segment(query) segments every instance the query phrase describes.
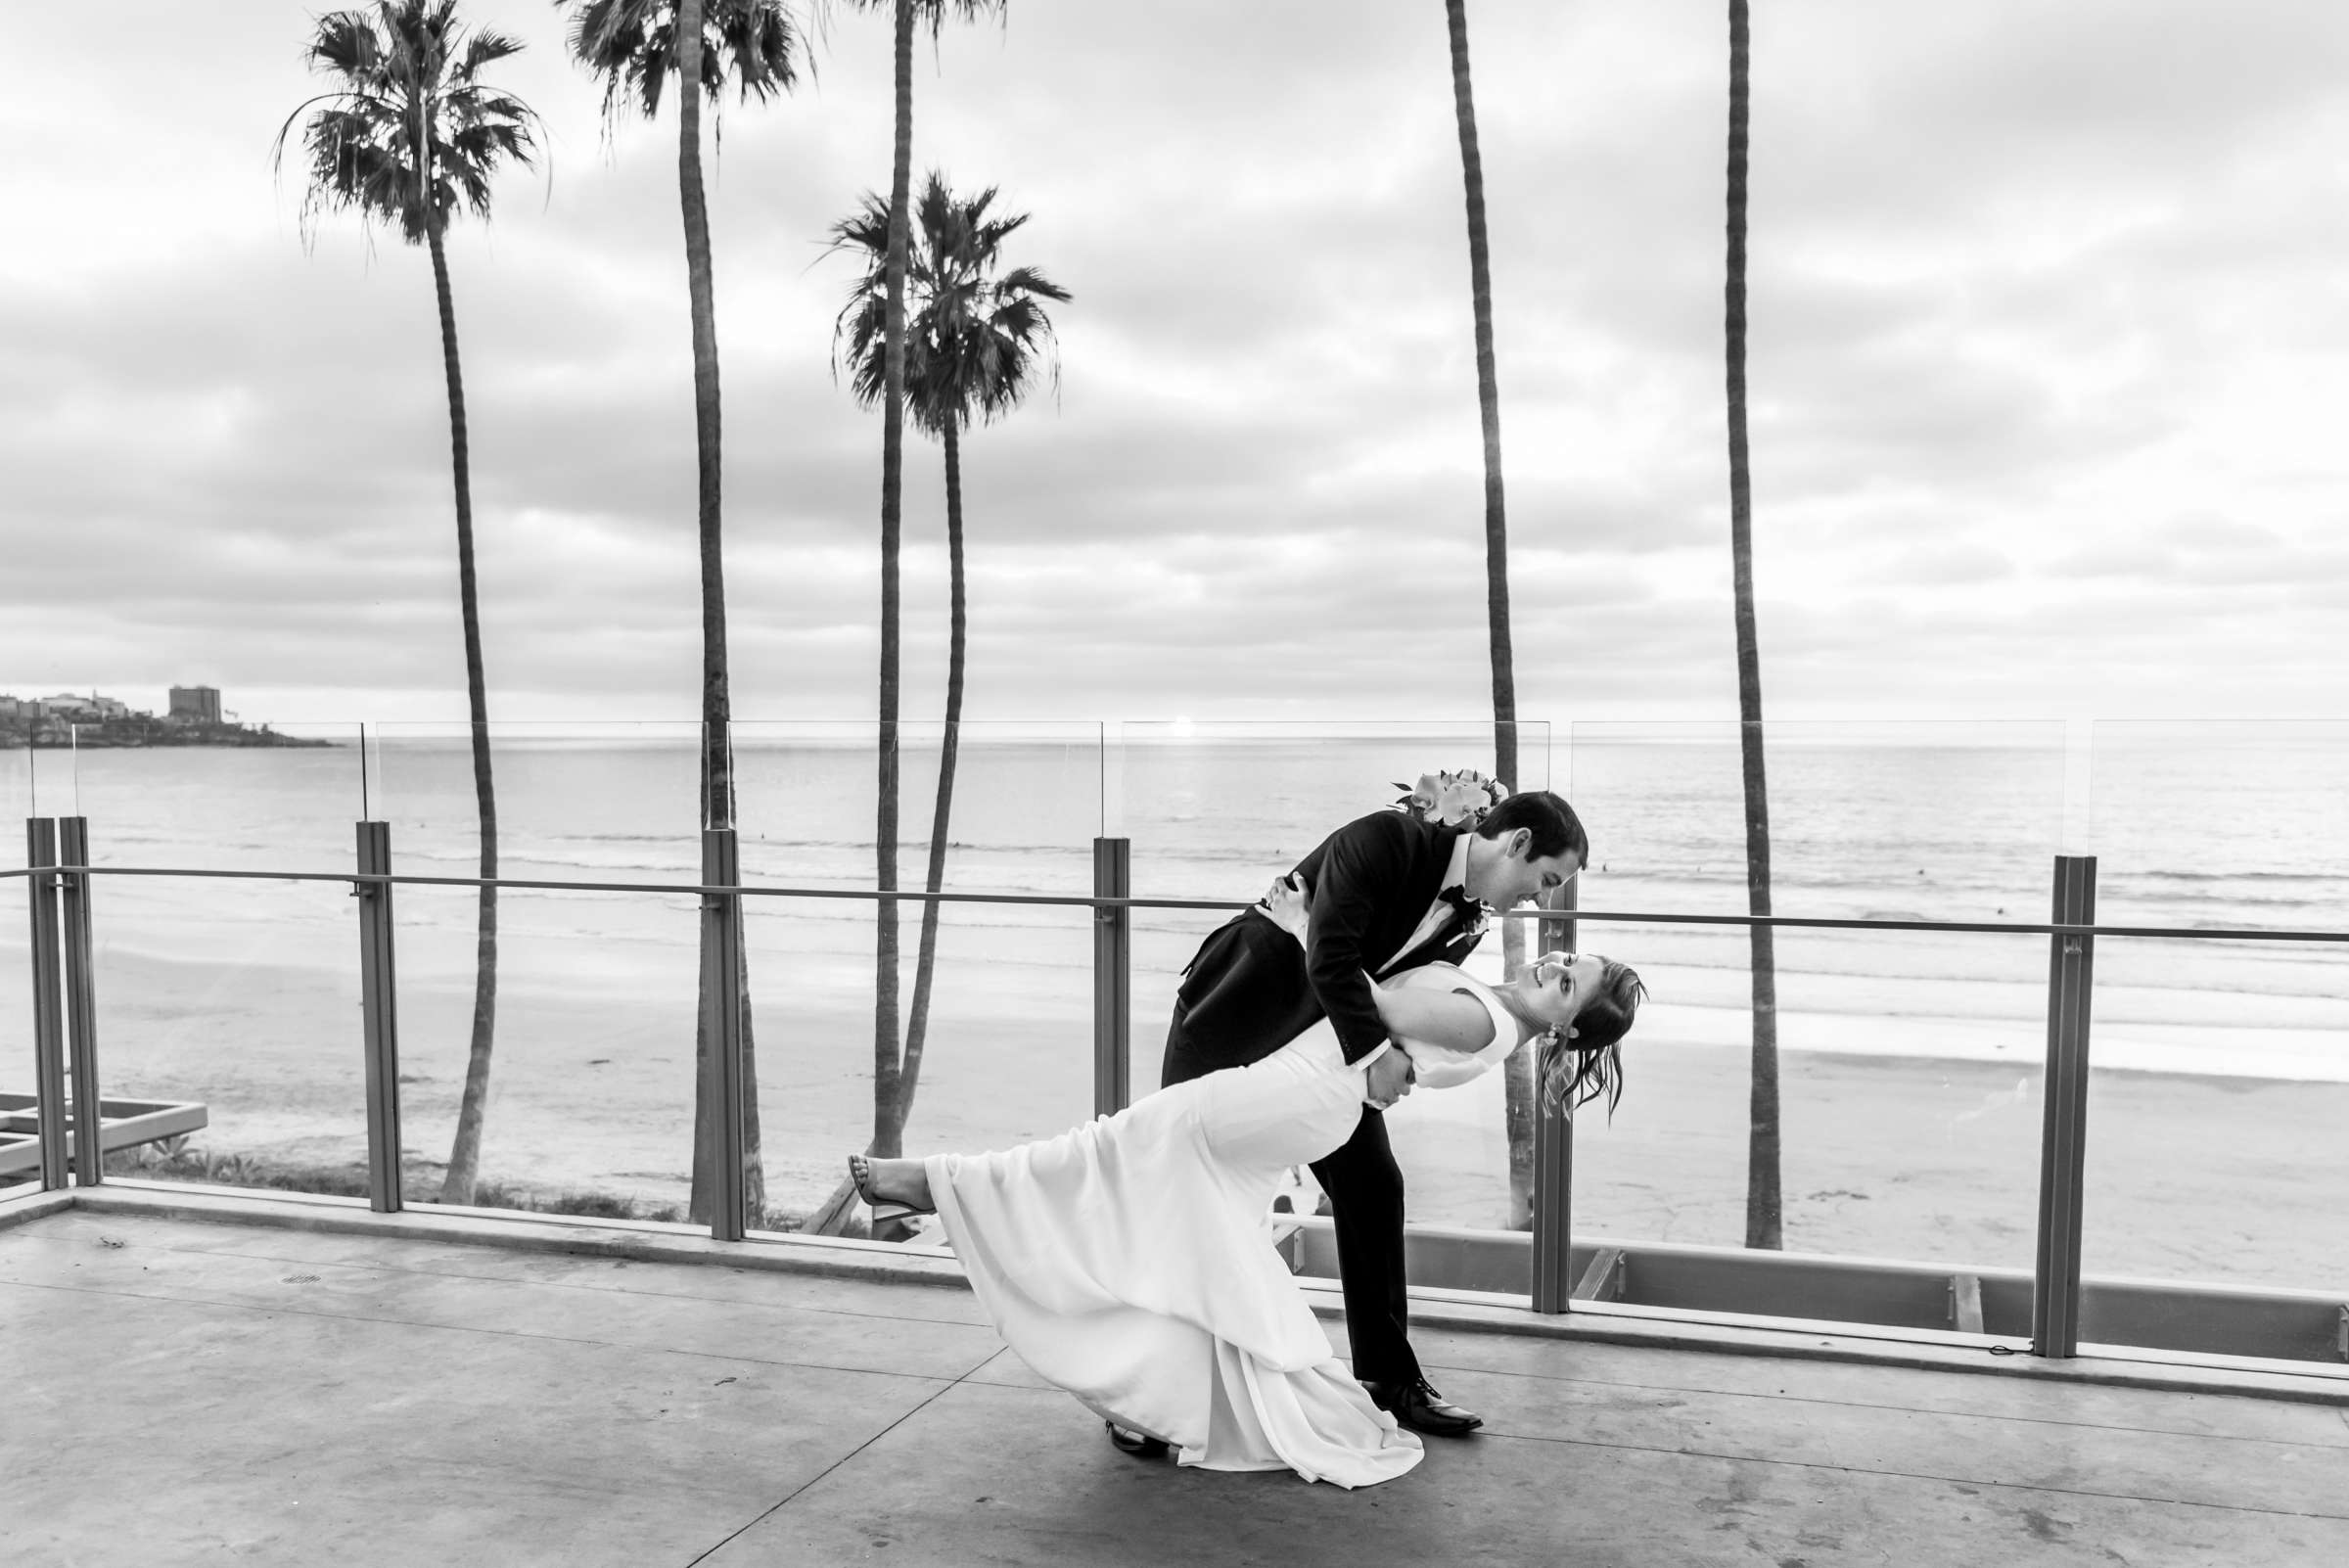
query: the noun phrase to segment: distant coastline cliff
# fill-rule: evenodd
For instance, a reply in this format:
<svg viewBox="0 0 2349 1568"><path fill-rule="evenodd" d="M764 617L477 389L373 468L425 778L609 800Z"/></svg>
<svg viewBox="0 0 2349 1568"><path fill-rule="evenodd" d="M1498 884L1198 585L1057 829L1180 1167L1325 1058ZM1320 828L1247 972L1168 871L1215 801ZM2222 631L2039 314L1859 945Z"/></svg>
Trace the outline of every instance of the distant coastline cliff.
<svg viewBox="0 0 2349 1568"><path fill-rule="evenodd" d="M328 741L283 735L264 724L247 725L223 711L216 687L170 687L168 712L161 717L96 692L28 699L0 694L0 748L312 747L333 744Z"/></svg>

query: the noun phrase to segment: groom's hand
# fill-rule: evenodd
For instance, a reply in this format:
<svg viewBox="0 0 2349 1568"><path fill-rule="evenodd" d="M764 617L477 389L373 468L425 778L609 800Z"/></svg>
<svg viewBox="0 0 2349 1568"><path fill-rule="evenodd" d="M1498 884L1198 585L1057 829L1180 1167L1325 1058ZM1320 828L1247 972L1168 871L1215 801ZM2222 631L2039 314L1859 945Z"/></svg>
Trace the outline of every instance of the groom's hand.
<svg viewBox="0 0 2349 1568"><path fill-rule="evenodd" d="M1392 1106L1409 1092L1413 1077L1413 1068L1409 1056L1398 1046L1392 1044L1365 1069L1365 1102L1381 1111Z"/></svg>

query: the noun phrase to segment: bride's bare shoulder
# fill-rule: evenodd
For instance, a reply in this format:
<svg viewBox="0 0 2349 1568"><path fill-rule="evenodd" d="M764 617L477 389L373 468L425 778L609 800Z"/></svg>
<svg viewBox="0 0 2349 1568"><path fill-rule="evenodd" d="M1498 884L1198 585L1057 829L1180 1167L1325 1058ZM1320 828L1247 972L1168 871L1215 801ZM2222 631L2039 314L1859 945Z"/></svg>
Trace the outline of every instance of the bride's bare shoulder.
<svg viewBox="0 0 2349 1568"><path fill-rule="evenodd" d="M1398 976L1394 989L1383 993L1381 1014L1398 1036L1412 1043L1432 1044L1452 1051L1475 1052L1495 1040L1497 1029L1490 990L1454 966L1430 963Z"/></svg>

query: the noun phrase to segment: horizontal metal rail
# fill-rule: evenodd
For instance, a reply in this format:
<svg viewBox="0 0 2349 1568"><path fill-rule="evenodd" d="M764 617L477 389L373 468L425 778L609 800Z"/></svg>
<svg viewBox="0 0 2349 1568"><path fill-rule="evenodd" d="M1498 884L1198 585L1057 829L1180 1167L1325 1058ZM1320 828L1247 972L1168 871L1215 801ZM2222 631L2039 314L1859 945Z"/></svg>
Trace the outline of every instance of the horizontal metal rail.
<svg viewBox="0 0 2349 1568"><path fill-rule="evenodd" d="M58 866L41 872L123 876L398 885L715 897L760 897L876 901L998 903L1072 907L1228 911L1251 907L1253 900L997 893L961 893L746 885L726 888L696 883L599 882L559 880L197 868ZM2099 936L2125 938L2283 942L2349 945L2349 931L2313 931L2240 927L2170 927L2050 923L1689 913L1582 909L1575 914L1580 921L1738 927L1967 933L2025 936ZM1555 912L1527 908L1500 912L1499 919L1556 920ZM3 874L21 876L35 874L21 869Z"/></svg>
<svg viewBox="0 0 2349 1568"><path fill-rule="evenodd" d="M374 884L632 894L656 893L703 898L743 896L923 902L973 902L1101 907L1148 907L1229 911L1248 907L1251 900L1101 898L1090 895L1040 895L998 893L930 893L913 889L883 894L874 890L746 886L730 887L693 883L612 882L331 872L264 871L204 868L90 867L66 866L57 871L143 877L178 877L295 882L326 882L352 885Z"/></svg>
<svg viewBox="0 0 2349 1568"><path fill-rule="evenodd" d="M1578 910L1577 919L1588 922L1658 923L1704 925L2064 936L2099 936L2171 939L2266 940L2325 944L2349 944L2349 931L2305 931L2243 927L2163 927L2088 924L1980 922L1782 916L1712 915L1594 910ZM1543 910L1508 910L1503 919L1543 919Z"/></svg>

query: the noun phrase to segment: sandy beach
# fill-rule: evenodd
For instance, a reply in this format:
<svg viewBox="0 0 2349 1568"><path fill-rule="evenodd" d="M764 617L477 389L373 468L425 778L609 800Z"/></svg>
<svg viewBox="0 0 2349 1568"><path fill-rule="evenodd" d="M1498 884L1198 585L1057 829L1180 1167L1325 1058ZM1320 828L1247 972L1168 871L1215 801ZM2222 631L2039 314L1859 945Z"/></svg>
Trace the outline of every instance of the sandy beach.
<svg viewBox="0 0 2349 1568"><path fill-rule="evenodd" d="M2087 1266L2091 1273L2312 1288L2348 1286L2349 1084L2119 1071L2096 1074L2091 1105ZM2027 1268L2033 1253L2042 1108L2036 1065L1794 1051L1782 1065L1785 1239L1790 1250ZM483 1175L537 1189L598 1190L670 1204L684 1197L690 1154L693 979L676 964L583 969L513 923ZM314 965L170 961L115 947L101 960L102 1046L109 1094L204 1100L211 1123L193 1142L210 1151L324 1161L364 1159L357 992L345 973ZM1630 1054L1627 1096L1614 1120L1587 1113L1578 1125L1574 1224L1577 1234L1736 1245L1742 1238L1747 1082L1742 1051L1656 1035ZM1049 975L1034 989L943 990L908 1149L994 1147L1057 1131L1089 1113L1090 999ZM820 1200L870 1130L870 1014L835 1003L765 1001L755 1020L770 1207L793 1211ZM1497 1224L1505 1204L1500 1084L1493 1075L1461 1089L1416 1093L1389 1118L1418 1222ZM470 983L451 957L424 942L401 953L403 1131L412 1182L444 1161L462 1079ZM823 997L785 950L752 955L760 996ZM1137 983L1135 1084L1154 1084L1161 998Z"/></svg>

